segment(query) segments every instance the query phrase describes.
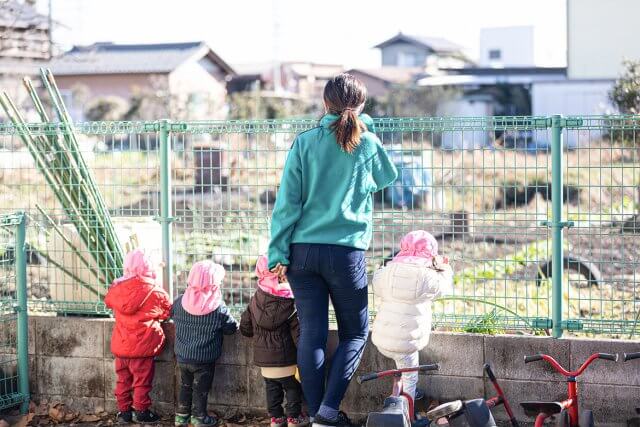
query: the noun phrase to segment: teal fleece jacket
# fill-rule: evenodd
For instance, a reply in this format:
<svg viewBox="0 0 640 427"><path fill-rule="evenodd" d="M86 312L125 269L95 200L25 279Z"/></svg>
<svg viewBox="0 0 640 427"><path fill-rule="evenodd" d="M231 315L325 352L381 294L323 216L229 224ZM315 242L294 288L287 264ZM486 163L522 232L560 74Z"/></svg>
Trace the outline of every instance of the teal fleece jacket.
<svg viewBox="0 0 640 427"><path fill-rule="evenodd" d="M360 143L353 153L347 153L341 149L330 126L338 117L334 115L325 115L320 121L319 126L299 134L294 141L286 161L272 216L271 227L271 238L268 255L269 267L273 268L276 264L289 265L290 243L334 244L366 250L369 246L372 234L372 194L385 188L397 179L397 171L378 138L373 132L373 121L369 116L362 114L359 119L367 126L368 131L362 133Z"/></svg>

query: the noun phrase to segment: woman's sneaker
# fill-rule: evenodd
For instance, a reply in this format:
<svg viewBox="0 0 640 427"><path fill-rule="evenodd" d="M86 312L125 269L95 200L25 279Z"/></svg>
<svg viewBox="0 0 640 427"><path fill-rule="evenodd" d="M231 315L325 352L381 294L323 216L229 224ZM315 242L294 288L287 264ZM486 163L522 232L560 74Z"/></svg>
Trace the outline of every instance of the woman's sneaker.
<svg viewBox="0 0 640 427"><path fill-rule="evenodd" d="M140 424L157 423L162 419L156 414L150 410L146 409L148 410L142 411L134 411L132 419L134 423Z"/></svg>
<svg viewBox="0 0 640 427"><path fill-rule="evenodd" d="M207 415L203 417L196 417L192 416L190 420L193 427L212 427L217 425L218 423L218 419L212 416Z"/></svg>
<svg viewBox="0 0 640 427"><path fill-rule="evenodd" d="M132 414L131 410L127 411L122 411L117 413L116 420L117 424L130 424L132 421Z"/></svg>
<svg viewBox="0 0 640 427"><path fill-rule="evenodd" d="M335 420L326 419L320 415L316 414L314 418L313 427L352 427L353 425L347 416L344 412L340 411L337 416Z"/></svg>
<svg viewBox="0 0 640 427"><path fill-rule="evenodd" d="M188 427L190 422L190 415L186 414L176 414L174 423L175 427Z"/></svg>
<svg viewBox="0 0 640 427"><path fill-rule="evenodd" d="M286 427L287 425L287 419L284 417L271 417L270 426L271 427Z"/></svg>
<svg viewBox="0 0 640 427"><path fill-rule="evenodd" d="M305 416L301 415L297 416L299 417L288 417L287 420L287 427L301 427L308 426L309 424L309 418Z"/></svg>

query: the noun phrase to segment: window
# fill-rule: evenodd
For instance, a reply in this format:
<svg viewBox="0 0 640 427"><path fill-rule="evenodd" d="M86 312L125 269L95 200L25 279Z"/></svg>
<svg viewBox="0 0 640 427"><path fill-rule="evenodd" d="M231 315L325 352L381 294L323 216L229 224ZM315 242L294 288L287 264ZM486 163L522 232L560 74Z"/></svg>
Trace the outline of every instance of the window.
<svg viewBox="0 0 640 427"><path fill-rule="evenodd" d="M398 54L397 66L404 67L411 67L420 66L417 53L410 52L402 52L401 50Z"/></svg>
<svg viewBox="0 0 640 427"><path fill-rule="evenodd" d="M489 59L492 60L500 60L501 58L501 50L499 49L490 49L488 55L489 53Z"/></svg>

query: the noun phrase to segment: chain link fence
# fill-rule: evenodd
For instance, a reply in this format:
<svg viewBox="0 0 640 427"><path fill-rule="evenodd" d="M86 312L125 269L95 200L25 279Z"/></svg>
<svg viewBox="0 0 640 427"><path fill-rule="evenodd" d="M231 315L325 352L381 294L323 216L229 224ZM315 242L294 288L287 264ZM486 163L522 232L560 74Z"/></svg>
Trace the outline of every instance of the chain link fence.
<svg viewBox="0 0 640 427"><path fill-rule="evenodd" d="M375 130L401 172L395 185L374 196L374 237L368 254L370 274L398 250L401 237L410 230L422 228L437 236L443 254L450 256L455 272L454 294L440 299L434 306L435 325L458 330L493 333L517 330L548 331L559 337L564 329L616 335L636 333L640 293L637 287L640 253L636 227L640 178L640 145L636 139L640 126L640 117L555 117L403 118L375 119ZM269 222L287 152L297 134L318 125L316 120L272 120L268 121L147 122L80 123L75 126L79 146L104 198L123 248L141 245L162 256L169 267L162 276L165 287L176 295L184 289L189 268L197 260L208 258L223 264L228 272L224 288L225 301L236 310L244 308L255 288L253 266L258 255L266 252L269 238ZM19 129L8 126L0 128L1 211L26 210L32 219L27 235L29 303L32 310L72 313L107 313L101 299L109 283L101 283L71 248L86 252L60 206L18 137ZM63 127L32 125L31 133L65 132Z"/></svg>

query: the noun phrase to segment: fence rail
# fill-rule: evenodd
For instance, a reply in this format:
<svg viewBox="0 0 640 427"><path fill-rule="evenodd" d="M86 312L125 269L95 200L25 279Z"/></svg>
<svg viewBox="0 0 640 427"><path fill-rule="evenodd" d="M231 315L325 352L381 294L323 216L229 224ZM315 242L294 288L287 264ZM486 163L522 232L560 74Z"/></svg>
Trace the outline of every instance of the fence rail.
<svg viewBox="0 0 640 427"><path fill-rule="evenodd" d="M640 116L390 118L376 119L374 129L398 166L401 178L389 189L374 196L374 237L368 253L370 273L394 253L404 232L421 227L437 236L443 252L451 257L455 272L454 294L438 301L433 309L437 326L473 331L548 330L556 337L569 330L618 335L639 332L640 291L638 284L640 253L638 208L640 180ZM296 134L318 125L316 120L283 120L180 122L103 122L74 124L84 159L90 167L112 217L122 246L141 244L158 253L170 267L162 274L164 285L175 293L183 290L190 265L201 258L214 258L228 269L224 298L234 309L243 308L254 289L253 268L256 257L267 249L270 215L287 152ZM83 246L52 191L38 172L19 137L26 129L3 124L0 128L0 213L24 209L32 219L27 234L30 309L85 313L108 313L100 299L109 284L97 282L90 267L80 262L71 246L88 252L96 249ZM63 135L66 125L31 124L26 126L33 135Z"/></svg>

